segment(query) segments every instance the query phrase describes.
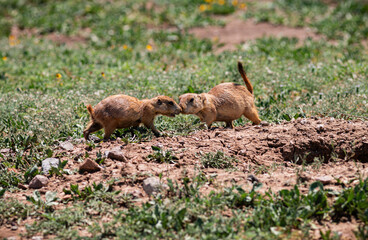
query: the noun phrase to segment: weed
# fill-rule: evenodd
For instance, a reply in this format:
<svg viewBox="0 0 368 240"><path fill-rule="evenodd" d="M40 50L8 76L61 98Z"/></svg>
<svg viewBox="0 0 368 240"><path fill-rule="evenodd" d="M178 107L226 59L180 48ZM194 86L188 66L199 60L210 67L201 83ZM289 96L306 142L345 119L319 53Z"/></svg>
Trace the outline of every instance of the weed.
<svg viewBox="0 0 368 240"><path fill-rule="evenodd" d="M34 208L35 207L28 204L26 204L22 203L16 200L4 200L0 201L0 225L4 226L4 224L8 224L14 221L14 219L23 219L23 220L29 217L36 216L38 216Z"/></svg>
<svg viewBox="0 0 368 240"><path fill-rule="evenodd" d="M238 162L238 160L236 158L227 156L221 151L217 151L216 153L211 153L202 154L201 158L201 162L204 168L209 168L228 169L232 169L236 168L233 166L233 164Z"/></svg>
<svg viewBox="0 0 368 240"><path fill-rule="evenodd" d="M42 200L40 193L36 190L37 191L34 191L32 196L26 196L27 201L31 202L32 203L38 208L46 212L50 212L54 211L53 206L60 204L58 202L57 193L55 192L47 191L45 195L45 200L46 201Z"/></svg>
<svg viewBox="0 0 368 240"><path fill-rule="evenodd" d="M24 174L24 178L26 183L29 183L35 176L39 174L38 166L36 165L33 166L27 170Z"/></svg>
<svg viewBox="0 0 368 240"><path fill-rule="evenodd" d="M368 238L368 226L365 224L361 224L360 226L359 224L357 231L354 231L354 235L355 235L357 239L359 239L363 240Z"/></svg>
<svg viewBox="0 0 368 240"><path fill-rule="evenodd" d="M67 174L71 174L71 171L68 169L64 169L64 168L68 162L68 160L63 160L65 161L60 161L58 167L53 167L53 165L49 171L49 173L52 177L52 175L61 176L65 173Z"/></svg>
<svg viewBox="0 0 368 240"><path fill-rule="evenodd" d="M358 184L353 188L348 188L343 191L336 200L333 206L332 216L333 220L338 221L344 217L350 218L354 216L358 218L363 222L368 224L368 179L364 180L360 180Z"/></svg>
<svg viewBox="0 0 368 240"><path fill-rule="evenodd" d="M332 236L331 235L332 231L331 233L331 230L327 230L326 232L322 232L320 229L320 235L322 240L338 240L340 239L340 235L339 237L338 233L334 232Z"/></svg>
<svg viewBox="0 0 368 240"><path fill-rule="evenodd" d="M65 189L63 190L65 194L70 194L74 200L85 200L87 199L96 192L99 191L101 191L106 192L111 191L111 186L105 187L100 182L99 184L93 183L92 186L86 186L83 190L79 190L79 188L78 184L73 185L72 183L70 186L70 190Z"/></svg>
<svg viewBox="0 0 368 240"><path fill-rule="evenodd" d="M152 146L152 150L155 152L153 154L149 154L147 157L147 161L153 161L159 163L166 163L173 164L179 159L174 155L172 155L172 151L169 150L167 151L162 150L161 148L156 146Z"/></svg>
<svg viewBox="0 0 368 240"><path fill-rule="evenodd" d="M96 153L96 157L95 161L100 165L104 163L105 159L105 157L101 151L99 151Z"/></svg>

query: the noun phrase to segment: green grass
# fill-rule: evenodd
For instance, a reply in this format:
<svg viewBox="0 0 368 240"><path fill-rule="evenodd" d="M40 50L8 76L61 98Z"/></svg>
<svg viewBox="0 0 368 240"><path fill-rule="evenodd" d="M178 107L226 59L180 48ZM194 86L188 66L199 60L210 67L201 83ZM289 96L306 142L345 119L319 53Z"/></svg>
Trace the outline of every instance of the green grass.
<svg viewBox="0 0 368 240"><path fill-rule="evenodd" d="M78 237L78 227L86 228L89 224L88 232L97 238L110 237L146 238L144 239L193 237L191 238L252 238L263 239L292 237L305 238L310 237L309 232L313 224L322 223L332 218L337 222L341 221L334 216L355 217L361 221L360 234L364 234L364 224L368 223L365 215L354 215L354 212L360 212L368 200L368 179L362 180L353 188L347 188L338 193L324 188L320 182L316 182L310 185L307 195L302 194L296 184L291 190L282 190L276 193L269 191L264 194L257 193L258 185L248 192L237 186L230 187L218 192L212 192L208 195L201 194L199 190L203 183L195 178L184 182L183 186L175 185L169 180L170 189L166 196L160 195L152 201L145 203L140 207L121 208L118 192L113 194L110 201L106 201L106 191L98 190L87 198L73 197L74 202L72 206L42 214L40 221L36 222L28 227L28 234L40 233L45 234L53 234L60 238L66 237L73 238ZM361 191L360 197L352 197L349 203L349 211L340 212L340 201L352 191ZM335 194L335 199L331 204L328 200L328 195ZM14 202L18 208L33 209ZM24 216L25 210L16 213L20 216ZM168 196L171 201L165 201ZM101 223L103 215L105 220ZM120 206L120 211L115 211Z"/></svg>
<svg viewBox="0 0 368 240"><path fill-rule="evenodd" d="M82 138L82 132L89 119L85 104L94 105L107 96L121 93L141 98L150 98L161 94L170 96L177 100L179 95L187 92L204 93L220 82L232 81L243 83L235 65L239 59L243 62L254 88L256 103L262 120L277 122L299 117L326 116L347 119L368 119L367 50L359 42L367 37L367 4L356 0L342 1L333 6L314 0L287 1L279 0L269 3L247 3L246 17L252 17L257 20L293 26L309 26L327 38L336 40L334 44L324 40L299 42L295 39L279 38L263 38L246 43L248 47L216 55L212 51L215 47L210 40L199 40L188 34L189 27L222 23L212 14L230 14L234 9L228 0L224 6L218 5L210 11L201 12L200 7L205 1L173 1L157 0L152 7L144 1L100 1L2 0L0 12L0 149L9 148L12 154L0 154L0 193L19 191L17 185L27 183L39 171L42 160L53 155L53 150L61 140ZM66 207L67 203L57 210L47 212L42 208L8 200L0 202L1 221L10 217L24 219L31 215L42 220L29 226L29 235L42 231L46 234L57 234L61 238L75 238L79 233L77 228L90 226L88 231L101 237L120 236L163 238L182 238L189 236L196 238L239 238L259 236L266 238L300 235L307 236L310 222L332 217L338 221L344 213L365 223L366 187L359 188L357 198L350 198L352 189L344 191L332 205L325 202L326 190L312 191L306 196L299 193L297 189L262 196L254 191L250 193L235 188L206 196L199 195L196 186L188 186L178 195L187 196L183 199L173 197L169 205L161 199L116 212L112 206L129 205L130 197L117 198L113 193L74 188L74 205ZM167 136L186 135L202 128L197 117L179 114L176 118L157 117L155 126ZM142 128L116 130L114 137L119 137L126 142L150 141L153 137L152 131ZM49 35L57 33L71 39L80 36L84 40L69 45L48 40ZM34 32L30 36L26 34L17 38L10 35L12 26L17 26L22 32ZM172 161L172 156L160 151L152 159L160 161ZM101 225L102 211L114 220ZM357 234L363 238L368 234L366 228L360 227ZM243 125L248 119L235 120L235 126ZM357 204L347 206L342 204L346 199ZM231 212L231 218L223 215L224 211ZM89 209L97 210L97 215L89 213ZM306 205L312 207L307 211L302 210ZM100 137L104 134L100 131L95 134ZM312 206L310 202L319 203ZM305 219L303 224L299 218Z"/></svg>

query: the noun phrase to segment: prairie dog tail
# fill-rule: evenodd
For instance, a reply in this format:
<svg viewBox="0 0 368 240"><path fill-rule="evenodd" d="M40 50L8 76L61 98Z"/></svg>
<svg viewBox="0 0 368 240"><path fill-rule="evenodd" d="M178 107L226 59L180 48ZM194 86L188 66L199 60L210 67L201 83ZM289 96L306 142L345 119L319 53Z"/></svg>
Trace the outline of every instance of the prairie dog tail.
<svg viewBox="0 0 368 240"><path fill-rule="evenodd" d="M86 106L90 116L93 121L94 119L94 112L92 106L89 104L86 105Z"/></svg>
<svg viewBox="0 0 368 240"><path fill-rule="evenodd" d="M241 75L244 81L247 88L252 95L253 93L253 89L252 85L247 77L247 76L244 70L242 63L239 60L238 63L238 68L239 72Z"/></svg>

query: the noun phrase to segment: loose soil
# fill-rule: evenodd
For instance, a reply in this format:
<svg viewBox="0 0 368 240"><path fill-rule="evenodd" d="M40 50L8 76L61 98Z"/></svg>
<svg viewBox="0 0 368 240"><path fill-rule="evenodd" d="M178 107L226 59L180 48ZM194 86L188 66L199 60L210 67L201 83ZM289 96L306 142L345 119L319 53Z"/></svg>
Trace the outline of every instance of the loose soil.
<svg viewBox="0 0 368 240"><path fill-rule="evenodd" d="M326 188L337 190L342 188L338 181L348 186L354 186L360 178L368 178L368 137L367 132L368 122L360 120L349 121L331 118L309 118L274 124L263 123L263 125L253 126L249 124L234 129L216 128L212 130L202 130L187 136L163 137L155 138L150 142L132 143L126 144L119 139L114 141L96 143L95 148L88 146L82 139L74 140L74 150L69 151L58 149L54 151L54 156L61 156L59 160L68 160L67 169L75 170L76 174L59 177L51 177L48 185L40 190L41 194L50 191L57 191L59 199L67 199L71 196L64 194L63 188L69 189L70 184L78 184L81 189L93 183L106 182L116 177L114 189L130 194L136 199L136 204L141 204L149 199L142 187L143 180L148 177L161 175L164 182L168 179L180 182L183 177L191 178L201 172L209 179L215 179L212 183L205 184L201 189L203 194L207 194L211 191L217 191L234 184L241 186L246 190L251 190L255 176L264 186L259 191L264 192L270 189L275 192L284 189L290 189L295 184L299 184L301 192L307 193L309 184L317 180L323 182ZM125 155L127 160L123 162L106 159L102 166L104 170L94 173L78 174L78 168L87 152L92 161L96 159L98 154L110 150L121 150ZM203 168L201 161L201 154L220 151L239 160L234 164L234 169ZM178 159L175 164L148 162L146 157L153 153L152 146L157 146L164 150L170 150ZM352 231L356 229L359 223L351 222L338 224L328 222L319 229L329 229L341 232L344 240L354 238ZM33 189L27 189L12 193L6 192L5 199L15 198L25 202L26 195L32 195ZM20 229L24 229L21 222Z"/></svg>

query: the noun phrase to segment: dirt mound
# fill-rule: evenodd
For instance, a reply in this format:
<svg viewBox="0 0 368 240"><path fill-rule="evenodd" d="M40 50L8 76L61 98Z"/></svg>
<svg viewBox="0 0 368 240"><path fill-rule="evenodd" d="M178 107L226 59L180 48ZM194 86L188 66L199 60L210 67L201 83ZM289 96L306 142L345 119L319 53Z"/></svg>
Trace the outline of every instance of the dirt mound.
<svg viewBox="0 0 368 240"><path fill-rule="evenodd" d="M311 38L317 40L322 37L314 33L311 29L305 28L293 28L285 26L278 25L274 25L269 23L256 23L251 19L245 21L241 20L239 16L234 15L224 19L227 23L224 27L216 26L207 26L203 28L201 27L191 29L189 32L200 38L217 39L219 43L224 44L219 48L215 51L219 53L228 50L235 50L237 45L248 41L263 37L272 37L270 36L279 37L283 37L296 38L302 41L307 38Z"/></svg>
<svg viewBox="0 0 368 240"><path fill-rule="evenodd" d="M290 189L297 183L302 193L308 193L308 185L315 181L320 181L328 188L334 190L341 190L342 186L351 186L357 183L358 179L368 177L368 143L367 132L368 122L359 120L351 121L340 120L332 118L322 119L300 119L279 124L265 124L258 126L247 125L233 129L217 128L213 130L204 130L196 132L188 136L166 137L154 138L151 142L132 143L126 144L120 139L114 141L91 144L84 143L82 139L75 142L72 146L61 144L60 149L54 150L54 156L62 161L67 160L66 168L72 170L73 174L60 177L49 177L49 184L39 190L43 194L49 191L56 191L59 198L66 200L71 196L64 193L62 189L69 189L71 184L77 184L82 189L95 183L113 182L113 188L127 194L131 194L135 199L135 203L139 205L149 199L142 186L143 180L152 176L160 176L165 183L169 179L180 183L185 177L191 179L196 176L209 180L201 188L202 193L207 194L212 190L217 191L235 184L246 190L252 190L254 181L260 182L264 185L259 191L264 192L270 189L275 192L284 189ZM205 168L201 158L209 153L214 153L220 151L231 160L231 167L226 169L212 168ZM85 160L99 161L105 156L112 156L123 154L120 161L106 158L101 165L101 170L93 173L79 173L79 167ZM30 196L34 190L23 186L23 190L16 192L6 192L5 197L9 199L15 198L26 203L26 196ZM156 155L154 149L160 149L160 156L175 156L171 162L158 163L152 155ZM352 232L358 224L351 224L342 230L345 236L353 236ZM330 228L341 230L337 225ZM115 150L115 154L108 153ZM23 226L21 232L25 232Z"/></svg>
<svg viewBox="0 0 368 240"><path fill-rule="evenodd" d="M102 165L102 170L92 174L82 174L64 175L63 179L59 178L52 179L45 189L62 193L63 188L68 188L70 184L78 184L82 187L97 182L105 181L112 178L123 179L118 183L118 187L130 192L136 190L141 192L141 182L149 176L162 174L164 179L170 178L176 180L197 174L202 170L206 175L217 174L217 180L223 183L236 183L247 184L247 174L255 174L269 187L276 190L288 186L285 182L293 178L292 185L297 181L296 168L310 164L309 177L304 177L304 180L311 181L318 175L331 175L336 178L345 180L358 177L354 171L361 171L360 166L364 169L363 174L368 174L365 168L368 164L368 143L367 132L368 122L359 120L348 121L331 118L323 119L299 119L279 124L247 125L233 129L217 128L213 130L202 130L187 136L165 137L155 138L149 142L131 143L127 144L119 139L115 141L97 143L92 145L84 143L75 144L72 150L66 150L62 148L55 150L54 155L62 161L67 160L66 168L73 170L77 173L82 161L89 159L93 161L108 156L107 151L118 151L124 155L121 161L114 160L107 158ZM200 158L208 153L215 153L219 151L225 155L236 159L230 174L228 169L204 168ZM160 149L162 156L168 151L176 159L172 164L149 161L149 155L156 153L153 148ZM330 167L324 167L322 172L319 168L326 162ZM356 161L355 168L352 168L351 160ZM276 177L278 183L273 182ZM272 176L268 174L272 171Z"/></svg>

